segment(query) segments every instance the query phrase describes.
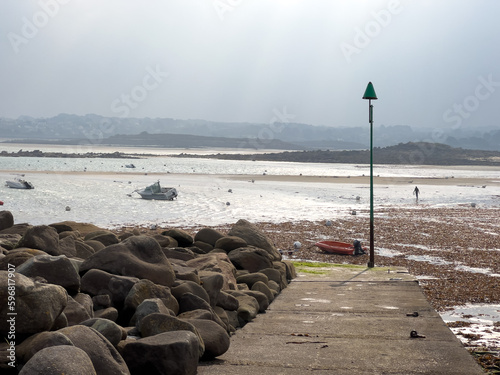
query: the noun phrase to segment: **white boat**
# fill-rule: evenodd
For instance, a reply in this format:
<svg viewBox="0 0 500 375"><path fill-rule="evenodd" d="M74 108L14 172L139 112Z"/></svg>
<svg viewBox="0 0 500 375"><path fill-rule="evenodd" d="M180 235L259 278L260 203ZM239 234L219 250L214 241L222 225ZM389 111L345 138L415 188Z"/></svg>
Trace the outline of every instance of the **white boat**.
<svg viewBox="0 0 500 375"><path fill-rule="evenodd" d="M153 184L148 186L141 190L135 190L143 199L152 200L172 200L177 197L177 189L170 187L161 187L159 180Z"/></svg>
<svg viewBox="0 0 500 375"><path fill-rule="evenodd" d="M6 181L6 185L10 188L21 189L34 189L34 186L29 182L25 180L21 179L16 179L14 180L10 180Z"/></svg>

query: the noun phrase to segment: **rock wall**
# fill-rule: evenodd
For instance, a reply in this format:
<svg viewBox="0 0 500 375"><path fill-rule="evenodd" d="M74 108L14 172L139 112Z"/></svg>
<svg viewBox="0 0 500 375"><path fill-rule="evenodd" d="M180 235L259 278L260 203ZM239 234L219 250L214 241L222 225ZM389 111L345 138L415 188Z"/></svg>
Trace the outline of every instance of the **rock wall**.
<svg viewBox="0 0 500 375"><path fill-rule="evenodd" d="M196 374L199 361L210 360L225 353L230 348L230 335L263 312L295 275L293 264L283 260L271 241L249 221L239 220L226 235L210 228L203 228L193 236L184 230L171 228L143 233L138 229L117 233L83 223L67 222L38 226L15 224L10 211L0 211L0 334L3 338L0 343L0 369L3 374L58 374L62 373L87 374Z"/></svg>

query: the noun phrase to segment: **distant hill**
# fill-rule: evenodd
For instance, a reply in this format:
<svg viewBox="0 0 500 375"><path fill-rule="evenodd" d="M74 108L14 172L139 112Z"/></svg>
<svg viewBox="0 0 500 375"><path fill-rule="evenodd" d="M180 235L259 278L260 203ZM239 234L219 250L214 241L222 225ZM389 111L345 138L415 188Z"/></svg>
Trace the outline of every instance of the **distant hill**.
<svg viewBox="0 0 500 375"><path fill-rule="evenodd" d="M383 148L377 147L373 149L373 163L378 164L401 164L434 165L477 165L500 166L500 152L494 151L468 150L435 143L409 142ZM197 156L202 157L222 159L242 160L281 161L323 163L337 163L370 164L370 150L333 151L315 150L310 151L270 153L260 154L222 154ZM185 153L182 157L197 157Z"/></svg>
<svg viewBox="0 0 500 375"><path fill-rule="evenodd" d="M289 143L276 139L269 140L262 142L253 139L243 138L210 137L181 134L150 134L145 132L135 135L116 135L100 140L97 144L102 145L125 146L160 148L184 148L188 149L195 148L229 148L236 149L240 148L284 150L302 150L303 147ZM36 144L44 144L75 145L88 143L88 139L65 139L61 140L35 139L16 139L15 143Z"/></svg>
<svg viewBox="0 0 500 375"><path fill-rule="evenodd" d="M295 146L287 149L332 150L361 150L369 148L369 126L346 127L339 124L327 124L330 126L321 126L290 122L286 122L286 115L283 122L254 123L218 122L203 120L189 120L166 118L132 118L108 117L92 114L81 116L69 114L61 114L50 118L36 118L23 116L16 119L0 118L0 137L39 143L43 140L56 141L60 143L71 142L101 143L108 138L120 135L138 135L143 132L150 134L188 135L206 137L224 138L237 139L236 143L246 139L246 148L271 149L274 141L281 141ZM466 149L474 149L500 151L500 129L492 127L463 127L458 129L438 127L428 123L427 127L412 127L407 125L375 126L373 134L375 146L384 147L410 142L436 142ZM167 147L187 147L180 144ZM194 140L199 145L203 139ZM284 144L277 149L286 149ZM207 144L203 147L214 147Z"/></svg>
<svg viewBox="0 0 500 375"><path fill-rule="evenodd" d="M240 148L268 149L281 150L302 150L302 147L276 139L269 140L265 142L259 142L252 139L244 138L213 137L179 134L150 134L145 131L137 135L118 135L107 138L103 140L103 144L116 145L128 145L152 147L175 148L231 148L235 149Z"/></svg>

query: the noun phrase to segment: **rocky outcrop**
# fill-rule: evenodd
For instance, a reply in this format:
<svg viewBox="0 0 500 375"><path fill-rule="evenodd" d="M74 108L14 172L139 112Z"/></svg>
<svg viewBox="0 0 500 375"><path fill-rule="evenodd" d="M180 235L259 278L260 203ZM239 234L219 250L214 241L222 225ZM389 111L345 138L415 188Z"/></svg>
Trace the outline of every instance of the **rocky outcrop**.
<svg viewBox="0 0 500 375"><path fill-rule="evenodd" d="M25 374L79 373L92 374L195 374L199 361L211 360L225 353L230 345L230 335L265 310L294 274L293 265L281 260L272 243L251 223L240 220L226 235L210 228L204 228L193 234L181 229L156 230L149 233L136 229L117 233L88 224L68 222L37 226L15 226L6 213L0 211L0 302L0 316L8 316L9 291L15 291L16 333L16 365ZM6 337L10 328L9 322L5 319L0 322L0 334ZM15 286L9 289L9 281L15 277Z"/></svg>

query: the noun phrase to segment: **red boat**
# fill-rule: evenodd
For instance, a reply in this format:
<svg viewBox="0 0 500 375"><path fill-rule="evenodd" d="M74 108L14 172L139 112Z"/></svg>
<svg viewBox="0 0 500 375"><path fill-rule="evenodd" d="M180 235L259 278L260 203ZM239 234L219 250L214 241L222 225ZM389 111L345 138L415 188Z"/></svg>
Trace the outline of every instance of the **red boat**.
<svg viewBox="0 0 500 375"><path fill-rule="evenodd" d="M349 255L355 255L355 248L353 244L335 241L320 241L316 243L315 242L315 246L326 252L331 253ZM366 252L368 250L364 247L361 249Z"/></svg>

